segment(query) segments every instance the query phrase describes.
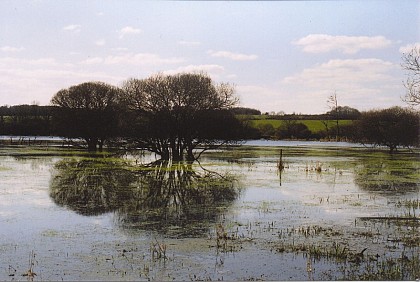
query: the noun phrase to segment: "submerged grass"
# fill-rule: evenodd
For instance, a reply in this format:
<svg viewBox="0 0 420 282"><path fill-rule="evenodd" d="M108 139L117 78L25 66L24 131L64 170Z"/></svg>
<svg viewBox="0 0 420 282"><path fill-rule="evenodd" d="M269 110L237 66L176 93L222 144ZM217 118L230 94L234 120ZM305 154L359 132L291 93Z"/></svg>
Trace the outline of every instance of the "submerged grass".
<svg viewBox="0 0 420 282"><path fill-rule="evenodd" d="M347 280L386 280L390 281L405 280L419 280L420 276L420 253L409 253L411 254L402 253L400 257L396 258L391 257L387 257L374 259L374 258L366 260L361 264L356 267L350 267L343 269L343 275L342 279Z"/></svg>
<svg viewBox="0 0 420 282"><path fill-rule="evenodd" d="M343 233L333 228L324 228L320 226L309 226L296 228L286 230L279 233L280 241L272 244L271 249L279 253L291 252L304 254L310 261L309 267L312 272L312 266L319 262L326 261L335 264L340 267L341 276L333 277L320 277L329 280L414 280L419 279L420 275L420 239L414 234L405 234L400 240L406 247L401 252L387 254L379 254L373 251L371 246L358 249L351 249ZM380 233L375 234L370 231L360 231L352 234L355 237L361 236L368 238L381 237ZM409 239L417 242L413 244L406 244ZM331 238L326 241L325 238Z"/></svg>

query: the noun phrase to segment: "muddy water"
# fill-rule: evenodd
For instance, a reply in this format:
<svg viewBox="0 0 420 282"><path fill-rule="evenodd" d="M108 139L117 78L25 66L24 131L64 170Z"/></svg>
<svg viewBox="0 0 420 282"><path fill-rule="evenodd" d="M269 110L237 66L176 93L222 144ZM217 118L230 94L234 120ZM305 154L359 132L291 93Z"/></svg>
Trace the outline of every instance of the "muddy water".
<svg viewBox="0 0 420 282"><path fill-rule="evenodd" d="M397 263L403 258L414 262L420 247L419 203L420 195L418 154L404 153L391 156L386 153L360 148L309 146L278 147L272 145L262 147L246 146L204 154L200 163L176 165L158 163L143 165L151 161L154 156L105 156L93 158L74 152L30 150L23 148L8 148L0 150L0 280L257 280L303 280L320 279L327 280L359 278L380 268L382 261L395 259ZM404 272L395 274L401 279L414 279L418 273L406 263ZM278 171L279 149L283 149L284 170Z"/></svg>

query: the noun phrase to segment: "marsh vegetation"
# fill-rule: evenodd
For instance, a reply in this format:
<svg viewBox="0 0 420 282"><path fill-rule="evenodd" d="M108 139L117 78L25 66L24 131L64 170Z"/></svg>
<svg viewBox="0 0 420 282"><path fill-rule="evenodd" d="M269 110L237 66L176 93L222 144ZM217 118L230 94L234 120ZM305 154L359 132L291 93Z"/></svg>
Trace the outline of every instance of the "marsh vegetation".
<svg viewBox="0 0 420 282"><path fill-rule="evenodd" d="M269 146L231 146L203 154L199 162L156 161L151 153L133 154L114 152L91 153L60 148L4 147L0 149L0 239L1 280L303 280L412 280L420 277L420 205L420 166L418 153L409 151L391 155L384 151L355 147L338 147L331 143L303 143L299 146L276 146L275 142ZM282 152L281 170L279 166L280 148Z"/></svg>

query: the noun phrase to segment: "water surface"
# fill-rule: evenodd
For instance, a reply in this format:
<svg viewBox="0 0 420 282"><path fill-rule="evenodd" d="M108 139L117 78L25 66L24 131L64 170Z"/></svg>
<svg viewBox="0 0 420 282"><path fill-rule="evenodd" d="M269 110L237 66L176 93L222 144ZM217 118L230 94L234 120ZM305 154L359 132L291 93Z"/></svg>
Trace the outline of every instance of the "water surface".
<svg viewBox="0 0 420 282"><path fill-rule="evenodd" d="M407 255L418 253L420 228L417 220L399 220L403 217L415 218L419 216L419 155L408 153L390 155L384 152L333 144L314 146L310 144L263 144L259 141L244 146L204 154L199 164L185 164L149 163L154 157L150 155L128 156L104 155L93 157L75 151L22 148L5 148L0 150L0 280L128 280L256 280L276 280L345 279L364 271L374 259L399 258L403 252ZM315 248L347 250L349 254L343 262L336 257L316 256ZM359 252L366 248L362 262L351 262L354 258L351 254ZM279 149L283 152L284 170L278 171ZM24 276L30 269L37 273L34 277ZM349 274L349 266L358 268ZM402 278L411 278L407 271Z"/></svg>

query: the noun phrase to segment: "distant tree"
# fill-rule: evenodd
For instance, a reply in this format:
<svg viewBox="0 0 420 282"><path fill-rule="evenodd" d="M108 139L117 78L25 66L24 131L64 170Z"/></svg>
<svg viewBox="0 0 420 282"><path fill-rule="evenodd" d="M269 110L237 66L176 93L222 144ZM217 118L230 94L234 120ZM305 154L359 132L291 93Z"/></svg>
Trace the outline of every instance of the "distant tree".
<svg viewBox="0 0 420 282"><path fill-rule="evenodd" d="M328 116L332 116L337 115L338 119L345 120L345 119L354 120L358 119L361 115L360 111L357 110L357 109L346 106L338 106L337 108L331 111L329 111L325 114Z"/></svg>
<svg viewBox="0 0 420 282"><path fill-rule="evenodd" d="M160 74L144 79L130 79L124 82L123 87L124 93L123 104L136 116L132 123L138 133L134 133L136 146L141 147L158 154L162 159L181 160L185 157L190 160L195 159L194 150L199 146L204 149L212 148L218 144L238 138L240 123L229 110L237 103L237 99L234 95L234 89L231 85L224 83L216 85L208 75L184 73L175 75L164 75Z"/></svg>
<svg viewBox="0 0 420 282"><path fill-rule="evenodd" d="M6 118L8 115L8 109L10 109L6 106L1 106L0 109L0 134L7 134L6 129Z"/></svg>
<svg viewBox="0 0 420 282"><path fill-rule="evenodd" d="M420 105L420 47L418 46L413 48L410 52L403 54L402 61L403 59L402 65L403 69L404 69L408 72L407 75L408 76L404 84L407 90L405 97L402 99L408 104L416 106Z"/></svg>
<svg viewBox="0 0 420 282"><path fill-rule="evenodd" d="M385 146L389 147L391 153L395 151L400 146L406 147L419 145L420 116L418 112L398 107L392 107L392 108L381 110L374 110L363 113L360 120L356 122L358 134L357 139L362 143L368 143L376 145Z"/></svg>
<svg viewBox="0 0 420 282"><path fill-rule="evenodd" d="M295 120L285 120L283 124L278 128L276 136L280 139L306 139L310 138L312 133L311 132L306 125L302 123Z"/></svg>
<svg viewBox="0 0 420 282"><path fill-rule="evenodd" d="M265 138L269 138L275 135L275 131L276 131L273 125L269 123L265 123L267 124L262 124L258 125L258 129L260 132L261 136L263 136Z"/></svg>
<svg viewBox="0 0 420 282"><path fill-rule="evenodd" d="M80 138L85 140L90 151L102 150L105 141L111 137L117 135L118 127L118 107L117 102L120 91L118 88L102 82L87 82L58 91L51 100L51 104L56 107L54 118L57 134L69 138Z"/></svg>
<svg viewBox="0 0 420 282"><path fill-rule="evenodd" d="M52 133L50 125L51 125L52 108L48 106L29 105L4 106L0 107L0 134L15 135L37 136L40 135L49 135Z"/></svg>
<svg viewBox="0 0 420 282"><path fill-rule="evenodd" d="M256 109L241 107L235 107L230 110L236 115L261 115L261 111L260 111Z"/></svg>

